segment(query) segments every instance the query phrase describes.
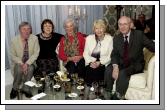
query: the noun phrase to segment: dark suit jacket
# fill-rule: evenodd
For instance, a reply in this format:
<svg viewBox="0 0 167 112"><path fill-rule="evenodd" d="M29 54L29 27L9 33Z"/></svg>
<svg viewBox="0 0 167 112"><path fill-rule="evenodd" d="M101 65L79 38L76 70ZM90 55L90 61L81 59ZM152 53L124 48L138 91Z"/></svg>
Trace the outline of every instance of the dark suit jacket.
<svg viewBox="0 0 167 112"><path fill-rule="evenodd" d="M145 47L149 49L150 51L155 52L155 43L147 38L142 31L136 30L131 30L130 36L129 39L129 54L130 66L127 68L126 69L128 75L130 75L136 73L142 72L144 67L145 62L144 61L143 48ZM124 43L124 39L122 34L119 34L115 36L113 40L113 50L111 56L111 63L114 64L118 64L120 69L124 69L123 63L124 65L123 58L123 53L124 47L123 49Z"/></svg>

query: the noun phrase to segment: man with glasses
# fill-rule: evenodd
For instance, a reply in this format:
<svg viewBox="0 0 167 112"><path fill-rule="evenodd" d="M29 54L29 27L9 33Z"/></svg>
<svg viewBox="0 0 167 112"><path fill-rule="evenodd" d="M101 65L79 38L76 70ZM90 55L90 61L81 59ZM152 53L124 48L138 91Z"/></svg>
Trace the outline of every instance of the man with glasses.
<svg viewBox="0 0 167 112"><path fill-rule="evenodd" d="M111 99L116 100L124 99L124 97L128 88L130 77L133 74L143 72L145 62L144 61L143 48L145 47L150 50L150 51L155 52L155 43L147 38L144 34L144 32L132 29L131 26L131 22L132 22L130 18L125 16L123 16L119 19L118 24L120 33L114 37L113 42L113 50L111 56L111 63L106 69L104 79L106 87L106 90L111 92L113 88L114 81L116 80L116 91L112 97L111 98Z"/></svg>

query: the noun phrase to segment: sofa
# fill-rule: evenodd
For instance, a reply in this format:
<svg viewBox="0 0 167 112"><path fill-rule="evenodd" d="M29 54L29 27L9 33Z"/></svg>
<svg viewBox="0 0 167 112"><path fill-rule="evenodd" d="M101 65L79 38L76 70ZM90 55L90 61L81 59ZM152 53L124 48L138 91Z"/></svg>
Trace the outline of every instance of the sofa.
<svg viewBox="0 0 167 112"><path fill-rule="evenodd" d="M133 74L130 79L129 84L128 90L127 91L125 95L125 98L129 100L152 100L156 99L154 98L155 93L154 84L155 84L154 79L155 63L155 58L154 53L150 52L148 49L144 48L143 53L144 51L145 67L143 73Z"/></svg>

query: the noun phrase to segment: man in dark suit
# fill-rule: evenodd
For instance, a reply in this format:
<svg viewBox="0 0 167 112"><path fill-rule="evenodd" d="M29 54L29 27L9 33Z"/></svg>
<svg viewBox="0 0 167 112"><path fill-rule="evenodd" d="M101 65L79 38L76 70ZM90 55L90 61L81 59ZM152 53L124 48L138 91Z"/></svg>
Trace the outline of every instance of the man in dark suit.
<svg viewBox="0 0 167 112"><path fill-rule="evenodd" d="M115 99L116 100L124 98L124 96L128 88L130 77L133 74L143 72L145 62L144 61L143 48L145 47L149 49L150 51L155 52L155 43L147 38L142 31L135 30L131 29L131 20L129 17L123 16L119 19L118 23L120 34L116 35L113 40L113 50L111 56L111 64L106 68L104 80L105 80L106 88L107 91L112 91L114 82L116 79L116 91L114 95L113 95L111 99Z"/></svg>

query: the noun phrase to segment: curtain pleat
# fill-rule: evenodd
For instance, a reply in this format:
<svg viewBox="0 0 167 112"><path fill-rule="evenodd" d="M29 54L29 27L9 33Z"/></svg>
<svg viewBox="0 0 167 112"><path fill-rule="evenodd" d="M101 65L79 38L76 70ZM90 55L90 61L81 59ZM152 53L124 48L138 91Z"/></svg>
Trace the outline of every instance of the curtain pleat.
<svg viewBox="0 0 167 112"><path fill-rule="evenodd" d="M41 23L44 19L48 18L52 20L55 26L55 31L59 33L64 34L65 32L63 27L63 23L66 18L67 18L68 14L68 7L67 5L61 6L63 5L7 5L5 9L6 9L5 16L5 58L5 68L10 68L10 43L12 38L13 38L19 33L18 28L19 24L23 21L28 21L32 26L32 32L33 34L37 34L41 32ZM79 31L84 33L89 34L93 33L92 30L92 25L94 20L101 18L103 18L103 6L101 5L96 5L98 6L92 5L83 5L79 7L82 8L86 8L87 16L88 16L86 20L84 22L82 21L79 22Z"/></svg>

